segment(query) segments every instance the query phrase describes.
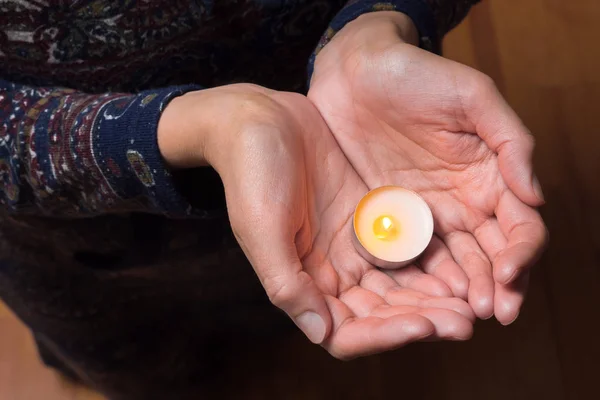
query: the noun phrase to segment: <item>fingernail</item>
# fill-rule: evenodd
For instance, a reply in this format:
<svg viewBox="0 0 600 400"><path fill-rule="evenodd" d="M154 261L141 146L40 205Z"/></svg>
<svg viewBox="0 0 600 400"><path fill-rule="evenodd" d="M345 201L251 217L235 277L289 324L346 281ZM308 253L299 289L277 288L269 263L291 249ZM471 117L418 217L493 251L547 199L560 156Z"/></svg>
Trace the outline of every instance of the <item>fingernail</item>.
<svg viewBox="0 0 600 400"><path fill-rule="evenodd" d="M296 318L296 323L301 330L303 331L310 341L316 344L320 344L324 339L326 331L326 327L323 320L317 313L308 311L302 314Z"/></svg>
<svg viewBox="0 0 600 400"><path fill-rule="evenodd" d="M545 200L541 185L537 176L534 176L533 179L533 188L534 192L539 199L543 201L545 201Z"/></svg>

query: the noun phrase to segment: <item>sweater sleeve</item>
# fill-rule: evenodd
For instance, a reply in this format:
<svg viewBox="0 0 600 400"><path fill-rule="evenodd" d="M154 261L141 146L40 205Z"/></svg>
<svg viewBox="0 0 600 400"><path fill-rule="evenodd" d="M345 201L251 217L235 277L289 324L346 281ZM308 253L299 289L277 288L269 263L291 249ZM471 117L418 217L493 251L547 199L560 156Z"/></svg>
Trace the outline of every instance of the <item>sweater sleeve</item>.
<svg viewBox="0 0 600 400"><path fill-rule="evenodd" d="M11 213L23 213L50 216L86 217L100 214L136 211L175 216L186 216L193 212L190 206L177 190L174 179L163 162L157 143L157 126L162 111L171 99L197 87L191 86L172 87L133 94L114 93L102 94L87 94L64 88L44 88L27 86L0 80L0 207Z"/></svg>
<svg viewBox="0 0 600 400"><path fill-rule="evenodd" d="M309 76L312 75L315 60L318 53L344 26L365 13L380 11L396 11L407 15L414 23L419 33L420 47L436 53L441 53L441 42L444 36L464 19L472 6L481 0L356 0L350 0L335 16L318 44L309 61Z"/></svg>

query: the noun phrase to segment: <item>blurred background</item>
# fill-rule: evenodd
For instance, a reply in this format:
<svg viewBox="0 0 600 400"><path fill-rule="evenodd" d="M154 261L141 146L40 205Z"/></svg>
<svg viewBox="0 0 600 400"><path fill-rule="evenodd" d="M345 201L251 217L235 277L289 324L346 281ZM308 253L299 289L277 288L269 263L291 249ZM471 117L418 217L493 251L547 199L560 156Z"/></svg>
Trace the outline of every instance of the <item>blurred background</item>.
<svg viewBox="0 0 600 400"><path fill-rule="evenodd" d="M580 400L598 398L597 388L600 358L600 229L600 40L600 0L485 0L473 9L467 20L446 38L444 56L472 66L489 74L537 138L536 167L544 188L547 204L542 211L551 233L550 248L534 273L526 306L515 324L504 328L494 321L478 322L473 339L466 343L432 343L412 345L391 353L345 363L336 361L298 335L256 350L254 359L239 359L218 386L214 398L275 399L378 399L391 398L468 400L573 399ZM28 332L4 306L0 303L0 400L100 400L98 396L82 388L71 386L41 364Z"/></svg>

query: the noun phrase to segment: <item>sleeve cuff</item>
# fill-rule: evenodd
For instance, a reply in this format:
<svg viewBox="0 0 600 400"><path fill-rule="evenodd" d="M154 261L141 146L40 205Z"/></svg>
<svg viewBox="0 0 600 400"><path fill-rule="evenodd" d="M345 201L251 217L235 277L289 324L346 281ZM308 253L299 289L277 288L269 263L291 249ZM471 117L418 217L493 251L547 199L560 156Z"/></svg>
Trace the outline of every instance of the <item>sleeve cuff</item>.
<svg viewBox="0 0 600 400"><path fill-rule="evenodd" d="M174 179L165 164L159 149L157 139L157 128L162 112L170 100L189 91L202 89L199 87L192 85L145 91L135 95L114 98L105 103L97 117L96 127L93 131L92 147L99 167L115 194L133 209L141 209L174 217L187 217L198 213L176 188Z"/></svg>
<svg viewBox="0 0 600 400"><path fill-rule="evenodd" d="M326 46L339 31L345 26L360 16L367 13L381 11L396 11L407 15L413 21L419 34L419 46L424 49L436 53L440 52L434 15L428 5L422 0L391 0L387 1L375 0L350 0L342 10L334 17L325 33L318 44L309 61L308 72L309 82L313 72L316 57L322 48Z"/></svg>

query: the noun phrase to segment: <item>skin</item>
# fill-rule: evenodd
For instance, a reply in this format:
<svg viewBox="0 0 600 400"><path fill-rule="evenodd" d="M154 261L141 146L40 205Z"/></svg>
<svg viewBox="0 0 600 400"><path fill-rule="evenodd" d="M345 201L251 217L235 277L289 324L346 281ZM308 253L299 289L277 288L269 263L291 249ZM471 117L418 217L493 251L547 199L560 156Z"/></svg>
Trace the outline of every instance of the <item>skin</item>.
<svg viewBox="0 0 600 400"><path fill-rule="evenodd" d="M419 266L420 270L445 282L454 295L467 300L478 317L486 319L494 315L504 325L516 320L524 299L530 268L540 256L547 243L547 230L536 208L544 203L541 189L532 169L533 138L488 77L475 70L417 48L417 32L410 19L398 12L379 12L362 16L345 27L318 55L308 96L326 121L340 147L364 183L370 188L391 184L405 186L421 194L430 205L434 216L436 237ZM398 270L390 275L397 281L406 280L405 275L417 273L416 269Z"/></svg>
<svg viewBox="0 0 600 400"><path fill-rule="evenodd" d="M542 252L547 240L546 229L535 207L543 205L543 195L532 170L533 139L489 79L475 70L415 48L416 30L408 18L398 13L379 12L365 15L343 28L318 56L308 98L245 84L227 86L190 93L173 100L164 111L159 124L158 143L166 162L174 169L211 165L223 179L232 229L274 305L285 311L312 342L320 344L336 358L347 359L387 351L420 340L465 340L471 337L475 317L488 318L494 314L503 325L516 319L525 295L529 269ZM369 189L386 184L398 184L419 192L431 206L436 225L436 236L419 263L394 271L382 271L365 262L351 246L351 215L356 204Z"/></svg>
<svg viewBox="0 0 600 400"><path fill-rule="evenodd" d="M159 125L158 141L165 160L174 168L186 168L208 164L215 168L223 179L232 229L272 302L287 313L313 342L320 344L336 358L347 359L397 348L418 340L465 340L471 337L475 315L467 303L456 297L442 280L411 267L412 273L397 279L377 269L362 259L351 246L351 215L356 204L369 188L348 161L315 107L307 98L297 94L278 92L255 86L242 84L228 86L191 93L173 100L164 112ZM233 118L222 117L224 110Z"/></svg>

